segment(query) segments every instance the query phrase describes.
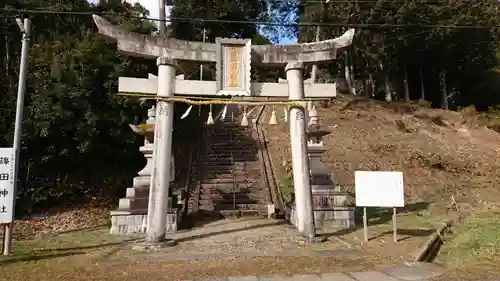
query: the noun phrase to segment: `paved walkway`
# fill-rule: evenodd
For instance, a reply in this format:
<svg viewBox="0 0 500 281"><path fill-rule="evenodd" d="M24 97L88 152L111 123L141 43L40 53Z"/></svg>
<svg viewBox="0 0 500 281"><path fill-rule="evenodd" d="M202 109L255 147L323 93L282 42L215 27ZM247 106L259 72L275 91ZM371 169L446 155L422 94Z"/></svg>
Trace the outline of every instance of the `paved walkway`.
<svg viewBox="0 0 500 281"><path fill-rule="evenodd" d="M271 276L251 276L229 277L222 277L212 278L197 280L195 281L393 281L400 280L395 278L378 271L367 271L365 272L355 272L347 274L339 273L329 273L317 275L315 274L308 274L288 276L279 275Z"/></svg>
<svg viewBox="0 0 500 281"><path fill-rule="evenodd" d="M200 279L190 280L188 281L394 281L405 280L409 281L418 280L425 281L442 274L443 270L441 267L432 264L426 263L411 262L398 265L383 271L366 271L360 272L338 273L310 274L305 274L289 276L284 275L262 276L249 276L227 277L220 277Z"/></svg>

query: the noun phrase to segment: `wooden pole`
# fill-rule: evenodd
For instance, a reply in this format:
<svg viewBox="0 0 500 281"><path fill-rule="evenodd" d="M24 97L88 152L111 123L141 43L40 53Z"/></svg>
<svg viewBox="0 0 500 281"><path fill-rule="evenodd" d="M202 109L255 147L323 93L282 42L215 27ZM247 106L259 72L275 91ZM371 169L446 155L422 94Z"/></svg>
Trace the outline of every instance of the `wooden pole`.
<svg viewBox="0 0 500 281"><path fill-rule="evenodd" d="M393 219L392 217L393 225L393 240L394 242L398 242L397 231L396 214L396 207L394 207L393 210Z"/></svg>
<svg viewBox="0 0 500 281"><path fill-rule="evenodd" d="M368 231L367 226L368 228L367 221L367 210L365 206L363 209L363 219L364 235L364 242L368 242Z"/></svg>
<svg viewBox="0 0 500 281"><path fill-rule="evenodd" d="M5 251L6 247L6 234L5 236L6 232L6 225L4 224L2 224L2 252Z"/></svg>

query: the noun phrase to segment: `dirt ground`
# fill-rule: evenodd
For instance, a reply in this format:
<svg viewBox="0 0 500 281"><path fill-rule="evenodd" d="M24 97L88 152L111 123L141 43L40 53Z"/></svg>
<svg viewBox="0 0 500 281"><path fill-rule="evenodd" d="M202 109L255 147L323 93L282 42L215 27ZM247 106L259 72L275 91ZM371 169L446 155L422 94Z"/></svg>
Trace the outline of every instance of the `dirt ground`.
<svg viewBox="0 0 500 281"><path fill-rule="evenodd" d="M500 210L500 175L497 171L500 167L500 134L486 126L477 113L469 110L458 112L447 111L425 108L414 104L390 103L340 96L325 108L321 105L317 106L322 128L331 132L322 139L328 149L323 158L324 162L333 172L336 182L354 195L354 170L395 170L404 172L406 212L419 216L429 217L436 221L454 220L455 224L451 233L447 234L442 253L437 260L451 267L477 271L475 267L467 268L476 264L478 269L499 260L497 252L500 245L500 236L491 230L500 227L499 219L492 219ZM276 108L279 125L268 125L267 121L271 114L271 109L266 109L263 123L270 153L277 178L285 195L292 191L291 174L291 160L288 124L284 122L283 108Z"/></svg>
<svg viewBox="0 0 500 281"><path fill-rule="evenodd" d="M45 280L166 280L178 280L217 276L258 275L355 271L385 268L393 264L412 259L413 253L445 219L456 218L456 225L445 235L446 241L436 261L449 269L442 280L482 280L500 272L495 269L500 261L499 208L500 196L498 192L500 175L496 170L500 165L500 135L477 122L468 113L433 110L417 106L371 101L360 101L339 97L330 107L319 109L322 124L332 132L323 139L328 150L322 160L334 171L336 182L353 192L354 170L399 170L404 172L407 208L398 211L399 243L393 243L390 210L376 209L369 210L369 243L363 243L363 233L361 228L350 231L325 230L323 234L330 240L322 245L301 246L294 242L295 229L278 221L251 219L240 221L222 221L206 222L194 229L171 235L180 243L176 247L153 253L131 251L131 244L141 242L138 237L120 237L107 234L109 226L97 227L108 221L106 208L83 208L25 219L16 224L16 239L13 256L0 259L0 280ZM290 159L288 127L284 122L281 108L276 108L280 125L265 125L268 146L277 178L285 193L290 191ZM270 108L264 113L265 123L270 118Z"/></svg>
<svg viewBox="0 0 500 281"><path fill-rule="evenodd" d="M408 203L423 202L429 205L423 210L440 217L457 208L462 214L483 206L496 208L500 200L500 195L497 191L500 186L500 175L497 171L500 167L500 134L474 122L472 118L459 112L423 108L416 105L380 102L372 100L354 100L341 96L327 108L318 108L320 122L325 129L332 132L322 139L328 149L323 158L324 163L334 172L337 183L353 191L355 170L396 170L404 172L405 196ZM291 160L288 124L284 123L282 109L278 108L279 125L266 125L271 109L266 109L264 116L265 131L269 149L278 178L286 186L291 170Z"/></svg>
<svg viewBox="0 0 500 281"><path fill-rule="evenodd" d="M191 230L181 231L168 236L178 242L177 246L154 252L144 252L133 250L132 246L143 241L138 237L123 237L109 235L107 226L54 234L42 235L35 239L15 241L13 257L0 259L1 270L0 280L32 280L33 275L38 276L37 280L105 280L117 277L126 280L146 279L163 280L168 273L169 281L216 276L288 274L301 273L340 272L386 268L396 263L410 259L412 254L425 240L432 231L432 223L423 219L419 222L411 216L402 215L399 221L401 228L398 243L393 243L390 222L380 223L373 221L370 227L370 242L364 243L361 229L344 232L325 231L323 234L329 239L325 243L313 245L304 245L296 242L297 232L293 227L279 220L263 218L230 219L204 222Z"/></svg>

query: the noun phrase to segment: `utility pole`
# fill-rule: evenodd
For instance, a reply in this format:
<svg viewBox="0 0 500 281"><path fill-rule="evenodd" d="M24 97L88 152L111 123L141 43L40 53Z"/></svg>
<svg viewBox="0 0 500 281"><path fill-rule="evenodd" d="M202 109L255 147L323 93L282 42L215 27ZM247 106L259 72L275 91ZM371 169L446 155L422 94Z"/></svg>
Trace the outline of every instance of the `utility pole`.
<svg viewBox="0 0 500 281"><path fill-rule="evenodd" d="M311 83L316 83L317 70L318 68L316 64L313 64L311 71ZM320 34L321 28L318 24L317 28L316 26L315 42L319 42L320 40ZM322 16L320 22L323 22L324 18L325 10L325 4L330 2L327 0L325 2L321 1L322 9ZM307 105L307 109L306 116L307 116L306 120L308 120L308 113L313 107L313 102L308 100Z"/></svg>
<svg viewBox="0 0 500 281"><path fill-rule="evenodd" d="M313 64L311 74L311 79L312 83L315 83L316 78L317 74L317 65L315 64ZM324 21L325 13L325 4L327 4L331 1L330 0L323 1L321 1L322 9L322 16L320 21L321 23ZM321 28L319 25L316 28L315 41L316 42L320 41L320 34Z"/></svg>
<svg viewBox="0 0 500 281"><path fill-rule="evenodd" d="M314 64L312 65L311 74L311 83L316 83L317 69L318 68L316 64ZM309 121L309 111L312 110L313 106L313 102L311 101L307 101L307 107L306 116L307 116L306 120ZM320 40L320 28L319 24L316 28L315 42L321 41Z"/></svg>
<svg viewBox="0 0 500 281"><path fill-rule="evenodd" d="M21 147L21 138L24 100L26 85L26 81L28 66L28 57L30 36L31 22L29 19L24 19L24 24L18 17L16 21L22 33L22 45L20 67L18 85L17 100L15 122L15 126L13 146L15 152L13 177L14 183L13 214L15 211L15 197L17 186L17 181L19 166L19 159ZM3 254L6 255L10 255L12 247L13 227L15 223L12 222L6 226L5 233L5 242Z"/></svg>
<svg viewBox="0 0 500 281"><path fill-rule="evenodd" d="M318 68L316 64L314 64L312 65L311 76L311 82L314 83L315 83L317 74L317 68ZM320 27L319 25L316 27L315 42L319 42L320 40ZM308 103L310 103L309 101Z"/></svg>
<svg viewBox="0 0 500 281"><path fill-rule="evenodd" d="M159 8L159 17L160 21L159 26L159 35L161 36L165 36L166 34L166 20L165 7L166 5L165 0L158 0Z"/></svg>
<svg viewBox="0 0 500 281"><path fill-rule="evenodd" d="M203 64L200 64L200 81L204 80L203 79ZM205 43L206 37L206 28L203 28L203 35L202 42Z"/></svg>

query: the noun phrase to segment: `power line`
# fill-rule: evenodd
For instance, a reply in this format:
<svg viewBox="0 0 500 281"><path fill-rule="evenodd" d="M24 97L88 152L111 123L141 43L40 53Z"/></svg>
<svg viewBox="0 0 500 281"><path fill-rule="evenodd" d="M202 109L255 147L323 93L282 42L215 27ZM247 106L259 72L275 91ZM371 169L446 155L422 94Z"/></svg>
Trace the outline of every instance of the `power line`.
<svg viewBox="0 0 500 281"><path fill-rule="evenodd" d="M442 25L420 24L403 24L381 23L374 24L356 23L340 23L318 22L283 23L276 22L254 21L231 20L211 19L187 18L173 18L162 20L154 18L140 16L128 15L126 17L144 20L167 22L205 23L216 23L239 24L252 24L264 26L298 27L312 27L316 26L327 27L341 27L364 28L408 28L412 27L427 28L438 28L471 29L485 29L498 28L499 26L475 25ZM103 16L119 16L113 13L99 12L101 13L93 12L67 11L32 10L20 9L0 9L0 11L7 12L14 12L22 14L31 15L82 15L90 16L95 14Z"/></svg>
<svg viewBox="0 0 500 281"><path fill-rule="evenodd" d="M298 0L299 4L318 3L350 3L354 4L359 3L375 3L382 2L379 0L328 0L330 1L324 0ZM445 0L420 0L412 1L398 0L394 0L389 2L389 1L383 3L406 3L411 2L409 3L425 4L430 3L428 4L439 3L447 3L447 1ZM285 2L282 0L268 0L266 1L273 2Z"/></svg>

